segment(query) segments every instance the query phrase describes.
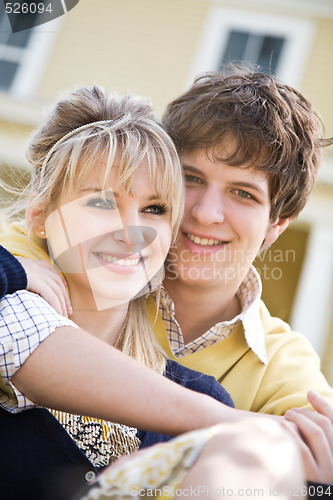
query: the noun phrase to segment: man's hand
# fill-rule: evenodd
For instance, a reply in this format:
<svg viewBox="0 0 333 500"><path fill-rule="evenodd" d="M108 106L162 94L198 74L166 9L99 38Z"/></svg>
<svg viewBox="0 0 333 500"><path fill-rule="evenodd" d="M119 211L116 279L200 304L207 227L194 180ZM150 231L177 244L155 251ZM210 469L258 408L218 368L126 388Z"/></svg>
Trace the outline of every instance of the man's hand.
<svg viewBox="0 0 333 500"><path fill-rule="evenodd" d="M308 400L316 411L304 408L296 408L289 410L285 413L285 418L290 422L296 424L298 431L289 428L294 435L299 445L303 460L304 467L307 480L320 483L333 484L333 407L322 396L311 390L308 394Z"/></svg>
<svg viewBox="0 0 333 500"><path fill-rule="evenodd" d="M72 310L69 297L66 288L66 282L58 272L48 263L42 260L33 260L21 257L16 257L25 270L27 277L27 289L39 295L43 298L60 314L64 316L68 316L72 314Z"/></svg>

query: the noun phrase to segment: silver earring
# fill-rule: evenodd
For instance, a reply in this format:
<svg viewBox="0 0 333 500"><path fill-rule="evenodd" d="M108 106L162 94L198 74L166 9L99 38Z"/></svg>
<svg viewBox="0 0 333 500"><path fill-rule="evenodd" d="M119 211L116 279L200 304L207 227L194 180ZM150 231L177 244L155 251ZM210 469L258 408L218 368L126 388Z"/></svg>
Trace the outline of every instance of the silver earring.
<svg viewBox="0 0 333 500"><path fill-rule="evenodd" d="M45 236L46 232L45 234L45 231L41 230L43 231L40 231L41 236Z"/></svg>

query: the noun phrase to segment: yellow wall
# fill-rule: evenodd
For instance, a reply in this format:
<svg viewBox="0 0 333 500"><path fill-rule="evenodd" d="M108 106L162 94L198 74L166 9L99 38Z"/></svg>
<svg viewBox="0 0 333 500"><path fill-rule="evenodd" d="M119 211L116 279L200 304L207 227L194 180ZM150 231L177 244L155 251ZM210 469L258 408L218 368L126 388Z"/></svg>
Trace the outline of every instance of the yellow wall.
<svg viewBox="0 0 333 500"><path fill-rule="evenodd" d="M60 35L51 57L39 89L40 96L54 97L60 89L72 87L78 84L88 84L97 83L111 89L115 89L122 93L128 91L151 97L157 111L162 112L166 103L183 89L186 81L188 70L196 49L203 19L209 5L199 0L98 0L94 7L91 0L81 0L77 6L65 16Z"/></svg>
<svg viewBox="0 0 333 500"><path fill-rule="evenodd" d="M333 387L333 362L332 364L333 356L333 314L332 314L330 326L323 356L322 357L322 370L324 374L328 380ZM333 302L333 292L332 290L331 299L331 305Z"/></svg>
<svg viewBox="0 0 333 500"><path fill-rule="evenodd" d="M314 106L321 114L325 122L327 136L333 136L333 60L332 56L333 42L333 20L318 19L317 24L317 31L314 44L305 75L301 91L307 96Z"/></svg>
<svg viewBox="0 0 333 500"><path fill-rule="evenodd" d="M297 224L292 224L279 238L269 250L257 258L254 264L262 278L263 290L262 297L272 315L277 316L289 323L292 310L292 306L296 291L297 285L305 254L308 237L308 228L303 226L297 226Z"/></svg>

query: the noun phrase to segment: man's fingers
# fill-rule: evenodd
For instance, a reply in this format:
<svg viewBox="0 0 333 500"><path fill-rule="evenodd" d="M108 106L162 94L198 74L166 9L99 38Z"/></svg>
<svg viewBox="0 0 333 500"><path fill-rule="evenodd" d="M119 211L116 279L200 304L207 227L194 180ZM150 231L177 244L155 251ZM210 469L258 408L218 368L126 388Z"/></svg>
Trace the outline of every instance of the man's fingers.
<svg viewBox="0 0 333 500"><path fill-rule="evenodd" d="M299 433L291 423L290 421L284 421L281 425L287 429L291 433L295 440L298 446L301 453L304 469L307 480L311 480L314 481L317 476L317 465L315 459L312 454L310 449L301 437Z"/></svg>
<svg viewBox="0 0 333 500"><path fill-rule="evenodd" d="M310 448L316 460L319 462L326 459L326 457L332 457L332 452L333 438L332 429L323 423L324 418L320 414L321 419L316 418L316 415L308 415L302 411L288 410L285 415L286 419L295 423L309 448ZM327 423L330 423L327 418Z"/></svg>
<svg viewBox="0 0 333 500"><path fill-rule="evenodd" d="M333 424L333 408L331 404L322 396L316 392L314 391L309 391L307 396L309 401L312 405L315 410L321 414L324 415L330 419Z"/></svg>

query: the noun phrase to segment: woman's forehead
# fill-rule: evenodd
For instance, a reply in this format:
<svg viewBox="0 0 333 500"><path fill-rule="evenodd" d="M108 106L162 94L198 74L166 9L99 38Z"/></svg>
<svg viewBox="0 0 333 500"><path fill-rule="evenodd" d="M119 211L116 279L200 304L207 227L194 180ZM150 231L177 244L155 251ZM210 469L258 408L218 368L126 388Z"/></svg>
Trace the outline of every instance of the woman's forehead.
<svg viewBox="0 0 333 500"><path fill-rule="evenodd" d="M154 176L146 158L133 168L133 165L125 165L121 164L121 159L118 154L110 166L106 157L99 159L91 164L90 170L85 163L85 173L74 187L74 191L80 191L93 190L97 191L110 190L131 192L134 196L138 196L142 193L151 193L151 196L159 197L163 186L163 178L161 169L157 169Z"/></svg>

